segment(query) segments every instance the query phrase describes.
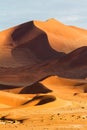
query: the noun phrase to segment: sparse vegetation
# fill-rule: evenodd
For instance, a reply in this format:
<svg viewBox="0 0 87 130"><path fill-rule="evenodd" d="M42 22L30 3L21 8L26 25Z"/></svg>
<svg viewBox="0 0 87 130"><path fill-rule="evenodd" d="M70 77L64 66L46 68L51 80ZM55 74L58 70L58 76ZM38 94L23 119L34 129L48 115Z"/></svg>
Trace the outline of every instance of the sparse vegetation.
<svg viewBox="0 0 87 130"><path fill-rule="evenodd" d="M82 117L82 119L85 119L85 117Z"/></svg>
<svg viewBox="0 0 87 130"><path fill-rule="evenodd" d="M83 109L85 109L85 107L80 107Z"/></svg>
<svg viewBox="0 0 87 130"><path fill-rule="evenodd" d="M12 124L18 124L23 123L23 120L19 120L11 119L6 119L5 117L1 117L0 119L0 123L3 124L9 123Z"/></svg>
<svg viewBox="0 0 87 130"><path fill-rule="evenodd" d="M73 96L75 96L79 93L74 93Z"/></svg>
<svg viewBox="0 0 87 130"><path fill-rule="evenodd" d="M61 113L56 114L59 116L60 114Z"/></svg>
<svg viewBox="0 0 87 130"><path fill-rule="evenodd" d="M72 115L73 118L75 115Z"/></svg>
<svg viewBox="0 0 87 130"><path fill-rule="evenodd" d="M52 115L50 119L51 120L55 119L54 118L54 115Z"/></svg>
<svg viewBox="0 0 87 130"><path fill-rule="evenodd" d="M77 116L77 119L80 119L81 117L82 116Z"/></svg>
<svg viewBox="0 0 87 130"><path fill-rule="evenodd" d="M41 122L44 122L44 119L41 119Z"/></svg>

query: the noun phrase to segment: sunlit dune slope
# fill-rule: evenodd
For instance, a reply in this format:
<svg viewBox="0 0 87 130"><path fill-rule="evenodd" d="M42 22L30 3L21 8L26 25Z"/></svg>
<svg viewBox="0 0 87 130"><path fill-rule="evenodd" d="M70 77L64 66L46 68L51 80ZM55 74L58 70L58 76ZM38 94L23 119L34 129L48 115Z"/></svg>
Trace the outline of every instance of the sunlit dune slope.
<svg viewBox="0 0 87 130"><path fill-rule="evenodd" d="M68 26L75 29L79 31L84 34L86 34L87 33L87 29L80 28L75 26Z"/></svg>
<svg viewBox="0 0 87 130"><path fill-rule="evenodd" d="M5 104L11 107L14 106L19 106L23 104L29 100L29 98L26 98L21 96L17 94L14 94L6 92L0 91L0 102L1 104Z"/></svg>
<svg viewBox="0 0 87 130"><path fill-rule="evenodd" d="M43 30L44 30L44 33L45 31L47 35L51 46L53 48L57 51L59 51L66 52L66 53L70 52L75 49L80 47L83 46L87 45L87 31L84 31L84 33L79 28L77 29L74 27L69 26L65 25L58 21L54 19L50 19L45 22L39 21L34 21L35 25L39 28Z"/></svg>
<svg viewBox="0 0 87 130"><path fill-rule="evenodd" d="M79 93L83 92L84 94L87 90L87 81L83 80L79 80L73 79L74 80L70 79L60 78L57 76L51 76L45 79L40 82L42 84L53 91L54 92L58 94L58 93L66 91L64 92L69 93L75 93L73 92L77 93L75 92Z"/></svg>

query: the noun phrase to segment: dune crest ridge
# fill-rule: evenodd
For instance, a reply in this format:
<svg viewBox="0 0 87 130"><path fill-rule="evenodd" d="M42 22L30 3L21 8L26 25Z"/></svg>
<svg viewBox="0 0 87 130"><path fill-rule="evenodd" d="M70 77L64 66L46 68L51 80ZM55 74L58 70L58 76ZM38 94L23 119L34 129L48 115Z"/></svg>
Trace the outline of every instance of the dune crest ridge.
<svg viewBox="0 0 87 130"><path fill-rule="evenodd" d="M50 19L44 22L40 21L34 21L35 25L39 28L45 31L48 36L49 41L52 48L53 48L57 51L59 51L63 52L68 53L80 47L87 45L86 40L87 42L87 37L86 35L87 31L86 29L83 34L83 31L80 31L82 30L78 28L77 30L76 27L73 27L73 28L70 26L65 25L55 19ZM81 29L83 30L85 29ZM61 44L58 44L59 43Z"/></svg>

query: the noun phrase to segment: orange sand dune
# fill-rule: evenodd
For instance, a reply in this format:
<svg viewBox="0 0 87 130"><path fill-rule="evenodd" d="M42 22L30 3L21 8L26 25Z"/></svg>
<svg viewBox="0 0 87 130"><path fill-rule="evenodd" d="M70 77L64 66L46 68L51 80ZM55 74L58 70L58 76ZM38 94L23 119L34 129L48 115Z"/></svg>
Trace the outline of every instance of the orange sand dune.
<svg viewBox="0 0 87 130"><path fill-rule="evenodd" d="M75 93L73 92L82 93L80 92L84 93L87 88L87 81L83 80L79 80L73 79L74 80L68 79L60 78L57 76L53 76L49 77L45 79L40 82L42 84L48 88L52 90L53 90L53 91L58 93L58 90L60 93L60 90L64 92L65 91L68 93Z"/></svg>
<svg viewBox="0 0 87 130"><path fill-rule="evenodd" d="M51 76L49 77L44 79L40 81L38 82L40 83L36 83L27 87L13 88L7 89L5 90L4 88L4 91L9 91L7 92L2 92L1 90L0 95L0 102L1 102L8 105L15 106L15 105L18 106L25 104L27 105L25 106L29 106L39 104L39 102L44 102L44 99L45 101L46 102L45 98L46 99L48 100L47 102L51 102L52 98L54 102L54 98L51 97L61 97L62 99L62 94L65 94L63 95L67 97L63 97L66 98L70 98L65 95L69 94L67 95L72 95L76 94L85 93L87 92L87 81L85 80L78 80L74 79L72 80L70 79L60 78L57 76ZM7 98L9 102L6 101L6 97ZM18 93L16 94L11 94L13 93ZM13 102L10 101L14 100L13 101ZM18 95L19 94L21 95Z"/></svg>
<svg viewBox="0 0 87 130"><path fill-rule="evenodd" d="M0 66L4 66L6 67L11 66L15 67L22 66L28 64L32 65L37 63L41 60L48 60L50 58L58 57L56 56L59 55L54 49L50 47L50 44L47 37L46 33L42 30L35 26L33 21L30 22L26 23L25 23L16 27L9 29L0 33L0 37L1 41L0 46L1 50L0 51ZM4 49L4 53L3 51ZM45 54L44 52L45 50Z"/></svg>
<svg viewBox="0 0 87 130"><path fill-rule="evenodd" d="M5 86L3 86L4 88L0 93L0 129L2 130L6 129L7 130L11 129L14 130L15 128L24 130L29 129L36 129L40 128L41 130L48 129L48 130L52 129L52 130L56 129L60 129L62 130L66 128L67 129L72 129L75 127L77 128L79 124L79 129L82 128L85 130L87 127L86 122L87 124L87 117L86 119L87 111L87 100L86 102L87 97L86 92L87 94L87 81L85 80L78 80L74 79L74 80L62 78L60 78L57 76L50 76L46 78L27 87L18 87L12 86L12 90L11 92L11 88L9 92L9 88L7 85L6 90L7 91L8 89L8 92L2 92L5 91ZM12 93L17 93L16 92L20 94L14 94ZM47 90L52 90L50 91Z"/></svg>
<svg viewBox="0 0 87 130"><path fill-rule="evenodd" d="M86 34L87 33L87 29L80 28L75 26L68 26L70 27L82 32L82 33Z"/></svg>
<svg viewBox="0 0 87 130"><path fill-rule="evenodd" d="M4 92L0 91L0 103L5 104L12 107L13 106L18 106L22 104L23 104L29 100L29 98L25 98L17 94L7 93L9 92Z"/></svg>
<svg viewBox="0 0 87 130"><path fill-rule="evenodd" d="M22 66L28 64L32 65L38 62L42 59L46 59L57 56L57 52L63 52L67 53L72 51L79 47L86 46L87 44L87 38L86 31L81 31L81 29L77 29L72 27L67 26L54 19L50 19L44 22L38 21L33 21L22 24L4 31L0 32L0 66L14 66L12 67ZM45 50L45 54L44 52Z"/></svg>
<svg viewBox="0 0 87 130"><path fill-rule="evenodd" d="M87 69L87 62L86 58L87 54L87 46L83 47L82 47L75 50L61 58L55 65L55 69L56 67L55 72L56 73L58 73L56 74L62 77L75 78L80 78L78 79L82 78L86 78L87 74L86 67ZM56 66L60 65L59 66L59 67Z"/></svg>
<svg viewBox="0 0 87 130"><path fill-rule="evenodd" d="M0 46L1 49L0 54L0 84L12 85L23 86L27 86L46 77L50 75L57 75L62 77L71 78L86 78L87 76L87 70L86 72L87 66L86 58L87 52L87 38L86 31L82 29L78 29L75 27L67 26L54 19L50 19L44 22L38 21L31 21L17 26L9 29L5 31L0 32L0 37L1 41Z"/></svg>
<svg viewBox="0 0 87 130"><path fill-rule="evenodd" d="M53 48L57 51L66 52L66 53L70 52L75 49L82 46L86 46L87 44L87 37L86 33L87 34L85 30L84 34L82 30L81 32L80 29L73 28L65 25L54 19L50 19L45 22L39 21L34 21L35 25L39 28L43 30L44 30L44 33L45 31L47 35L51 46Z"/></svg>
<svg viewBox="0 0 87 130"><path fill-rule="evenodd" d="M41 83L36 83L27 87L13 88L15 87L11 88L10 87L10 92L6 87L6 90L5 89L5 87L3 91L0 91L0 103L2 103L6 105L8 105L12 107L13 106L19 106L25 104L26 104L26 106L30 105L29 106L38 104L38 106L41 101L43 105L45 102L46 104L46 100L47 98L47 102L51 102L53 100L54 102L54 98L52 97L60 97L60 94L62 99L62 93L64 93L64 95L71 95L77 93L77 94L82 93L86 93L87 91L87 81L85 80L75 80L60 78L57 76L51 76L47 78L42 80L42 81L39 82ZM17 94L12 94L14 93L19 93ZM5 92L4 91L6 91L8 90L8 92ZM65 91L66 93L63 92ZM24 93L24 97L23 95ZM7 101L8 99L8 103ZM19 94L21 95L18 95Z"/></svg>

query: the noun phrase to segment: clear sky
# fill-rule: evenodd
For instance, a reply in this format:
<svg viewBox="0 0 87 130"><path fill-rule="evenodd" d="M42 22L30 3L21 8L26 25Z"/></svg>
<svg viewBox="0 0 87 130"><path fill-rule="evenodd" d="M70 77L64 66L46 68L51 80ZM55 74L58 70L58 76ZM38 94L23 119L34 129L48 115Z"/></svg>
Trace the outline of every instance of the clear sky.
<svg viewBox="0 0 87 130"><path fill-rule="evenodd" d="M87 28L87 0L0 0L0 30L2 30L18 24L32 20L46 20L50 18L54 18L66 24L79 26L80 27Z"/></svg>

